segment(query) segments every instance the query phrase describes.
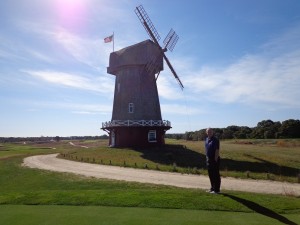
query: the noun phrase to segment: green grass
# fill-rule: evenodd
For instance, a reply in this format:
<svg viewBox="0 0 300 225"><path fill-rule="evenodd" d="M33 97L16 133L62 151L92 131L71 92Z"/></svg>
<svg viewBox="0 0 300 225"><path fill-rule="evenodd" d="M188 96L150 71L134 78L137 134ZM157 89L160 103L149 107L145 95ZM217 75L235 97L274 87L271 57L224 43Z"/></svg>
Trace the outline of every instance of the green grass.
<svg viewBox="0 0 300 225"><path fill-rule="evenodd" d="M201 190L188 189L135 183L128 183L116 181L102 180L75 176L71 174L43 171L36 169L24 168L20 166L22 158L18 157L7 160L0 160L0 195L0 204L4 204L55 205L91 205L114 206L137 207L171 208L192 209L251 212L248 208L225 196L211 196ZM261 195L243 194L241 198L254 199L259 203L268 202L265 206L280 213L285 213L294 212L295 209L300 211L299 207L297 208L298 199L291 201L294 197L265 195ZM281 208L273 208L277 205L283 206ZM241 196L241 193L235 193L236 196Z"/></svg>
<svg viewBox="0 0 300 225"><path fill-rule="evenodd" d="M229 191L222 195L211 195L202 190L194 189L186 189L164 186L124 182L90 178L64 173L59 173L21 167L22 160L25 156L58 152L81 152L82 148L72 146L65 142L60 143L19 145L11 144L5 144L0 148L0 224L96 224L100 221L104 224L148 224L163 224L199 224L200 219L202 224L215 224L226 221L230 224L280 224L279 221L289 224L300 223L300 197L260 194L246 193ZM104 151L108 151L107 155L118 158L117 153L125 152L124 157L130 152L133 158L137 157L143 160L147 157L148 162L158 161L144 152L139 155L140 151L129 149L112 149L103 147ZM88 145L92 148L84 149L86 153L102 151L98 146L106 143L91 142L87 143L81 141L82 145ZM191 142L186 145L189 150L198 143ZM176 158L176 148L172 153ZM191 151L191 155L196 154Z"/></svg>
<svg viewBox="0 0 300 225"><path fill-rule="evenodd" d="M58 173L40 170L36 169L24 168L20 165L22 162L22 157L14 157L12 158L0 160L0 204L52 205L88 205L111 206L138 207L167 208L205 210L252 212L254 210L231 197L222 195L216 196L212 196L206 193L202 190L192 189L184 189L173 187L134 183L88 178L65 173ZM226 192L232 196L254 202L277 213L289 213L300 212L300 198L290 196L268 195L234 192Z"/></svg>
<svg viewBox="0 0 300 225"><path fill-rule="evenodd" d="M38 154L42 154L55 153L63 150L66 149L65 146L69 146L65 144L67 143L59 143L39 144L28 143L30 144L17 143L19 144L4 144L0 145L0 160L2 159L14 157L19 156L26 156Z"/></svg>
<svg viewBox="0 0 300 225"><path fill-rule="evenodd" d="M109 207L99 207L87 206L83 207L65 206L32 206L0 205L0 220L1 224L18 225L54 225L58 224L62 225L66 224L79 225L102 224L110 225L142 225L170 225L168 224L185 225L207 224L211 225L215 224L234 225L246 224L253 225L258 224L271 225L282 224L282 222L287 222L300 221L300 216L295 214L282 217L280 217L282 221L254 213L237 213L233 214L229 212L215 212L195 210L162 209L144 208L131 208Z"/></svg>

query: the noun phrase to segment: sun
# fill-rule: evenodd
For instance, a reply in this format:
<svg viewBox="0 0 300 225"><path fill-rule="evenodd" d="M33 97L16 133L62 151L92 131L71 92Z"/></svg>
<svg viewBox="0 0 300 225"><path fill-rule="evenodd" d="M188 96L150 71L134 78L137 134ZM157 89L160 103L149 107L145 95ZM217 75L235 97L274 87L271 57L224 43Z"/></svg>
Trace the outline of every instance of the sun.
<svg viewBox="0 0 300 225"><path fill-rule="evenodd" d="M76 28L80 28L84 25L84 21L86 21L88 9L88 5L89 1L87 0L55 0L55 10L60 24L66 28L72 28L70 29Z"/></svg>

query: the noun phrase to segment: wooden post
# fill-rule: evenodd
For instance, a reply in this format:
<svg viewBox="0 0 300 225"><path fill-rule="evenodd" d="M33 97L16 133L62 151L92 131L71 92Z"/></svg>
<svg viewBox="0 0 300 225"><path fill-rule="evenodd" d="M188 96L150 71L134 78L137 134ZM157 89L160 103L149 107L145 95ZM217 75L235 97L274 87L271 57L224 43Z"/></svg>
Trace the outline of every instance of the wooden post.
<svg viewBox="0 0 300 225"><path fill-rule="evenodd" d="M246 171L246 177L249 178L250 178L250 171Z"/></svg>
<svg viewBox="0 0 300 225"><path fill-rule="evenodd" d="M176 172L177 171L176 167L176 163L173 163L173 172Z"/></svg>

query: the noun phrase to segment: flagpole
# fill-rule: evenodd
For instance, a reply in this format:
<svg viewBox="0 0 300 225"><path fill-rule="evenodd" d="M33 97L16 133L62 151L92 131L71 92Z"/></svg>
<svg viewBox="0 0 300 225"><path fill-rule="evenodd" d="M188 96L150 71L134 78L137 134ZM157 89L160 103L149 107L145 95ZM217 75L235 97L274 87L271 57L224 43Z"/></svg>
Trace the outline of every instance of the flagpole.
<svg viewBox="0 0 300 225"><path fill-rule="evenodd" d="M114 38L115 40L114 31L113 33L113 53L114 51Z"/></svg>

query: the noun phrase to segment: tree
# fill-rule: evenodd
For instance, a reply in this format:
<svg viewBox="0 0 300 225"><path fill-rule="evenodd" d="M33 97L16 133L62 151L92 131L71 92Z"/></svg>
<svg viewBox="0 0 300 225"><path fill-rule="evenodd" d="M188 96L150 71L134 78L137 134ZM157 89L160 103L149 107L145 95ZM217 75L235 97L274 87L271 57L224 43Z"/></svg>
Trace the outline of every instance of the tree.
<svg viewBox="0 0 300 225"><path fill-rule="evenodd" d="M212 128L214 132L214 134L217 138L221 139L222 138L223 130L224 129L218 128Z"/></svg>
<svg viewBox="0 0 300 225"><path fill-rule="evenodd" d="M258 138L262 139L267 138L276 138L276 134L278 131L281 125L280 122L274 122L271 120L263 120L256 125L258 126L254 128L250 136L252 137L250 138Z"/></svg>
<svg viewBox="0 0 300 225"><path fill-rule="evenodd" d="M242 126L241 128L240 126L240 130L237 135L238 138L244 138L242 139L249 138L250 135L252 131L252 129L246 126Z"/></svg>
<svg viewBox="0 0 300 225"><path fill-rule="evenodd" d="M286 138L300 138L300 120L289 119L283 122L274 122L269 119L267 120L263 120L257 124L257 126L253 128L250 128L246 126L240 126L232 125L225 128L213 128L216 137L223 139L230 139L234 138L239 139L255 138L260 139ZM200 141L205 139L206 135L206 129L200 129L202 130L195 131L185 132L185 134L181 134L176 136L176 138L188 140ZM168 136L169 137L175 138L175 134Z"/></svg>
<svg viewBox="0 0 300 225"><path fill-rule="evenodd" d="M206 129L203 129L199 130L198 134L199 132L198 136L199 134L198 139L199 140L201 140L199 141L204 140L205 140L206 136L207 136L206 131Z"/></svg>
<svg viewBox="0 0 300 225"><path fill-rule="evenodd" d="M193 132L185 132L185 136L184 134L185 140L192 140L192 138Z"/></svg>
<svg viewBox="0 0 300 225"><path fill-rule="evenodd" d="M61 137L57 136L53 139L57 142L61 141L60 140L60 138Z"/></svg>
<svg viewBox="0 0 300 225"><path fill-rule="evenodd" d="M233 137L234 132L231 130L227 128L223 129L222 139L232 139Z"/></svg>
<svg viewBox="0 0 300 225"><path fill-rule="evenodd" d="M290 120L283 121L278 133L279 138L300 138L300 120L288 119Z"/></svg>

